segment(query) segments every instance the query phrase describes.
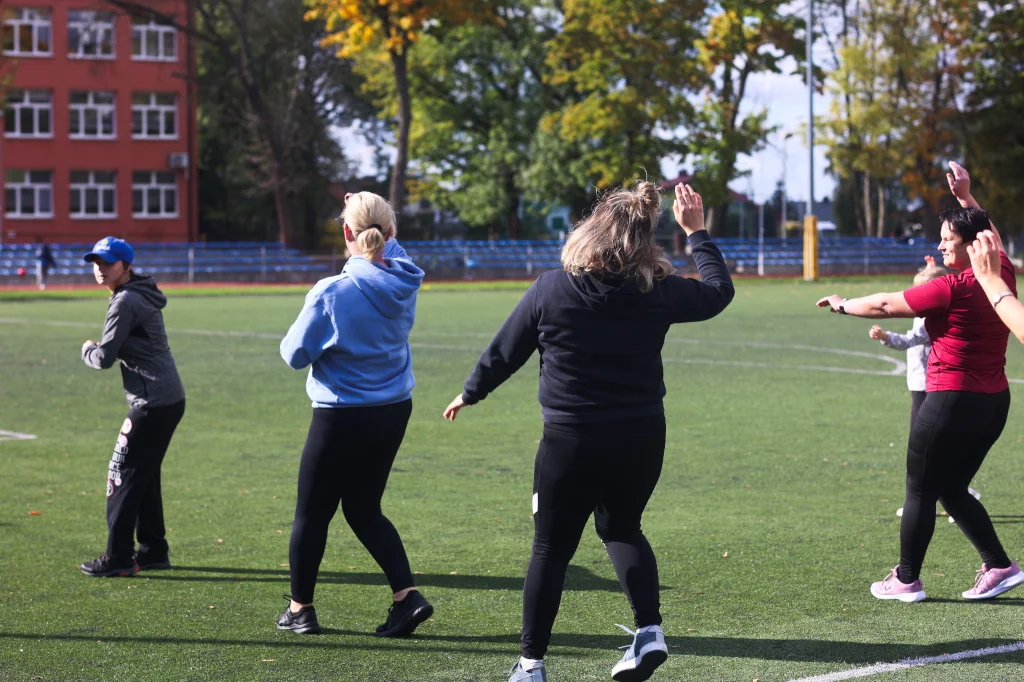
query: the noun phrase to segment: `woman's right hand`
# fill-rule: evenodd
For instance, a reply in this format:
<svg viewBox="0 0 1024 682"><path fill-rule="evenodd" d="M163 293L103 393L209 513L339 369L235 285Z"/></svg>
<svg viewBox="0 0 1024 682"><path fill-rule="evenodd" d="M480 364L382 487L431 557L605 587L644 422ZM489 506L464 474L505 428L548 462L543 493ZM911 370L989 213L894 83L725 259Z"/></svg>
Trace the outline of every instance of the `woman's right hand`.
<svg viewBox="0 0 1024 682"><path fill-rule="evenodd" d="M443 417L449 421L454 422L460 410L466 406L461 392L449 405L443 412Z"/></svg>
<svg viewBox="0 0 1024 682"><path fill-rule="evenodd" d="M870 338L877 340L883 341L887 340L888 336L887 332L877 325L875 325L870 328L869 333Z"/></svg>
<svg viewBox="0 0 1024 682"><path fill-rule="evenodd" d="M970 189L970 177L966 169L954 161L948 162L952 173L947 173L947 181L951 191L963 208L974 207L978 207L978 204L971 194Z"/></svg>
<svg viewBox="0 0 1024 682"><path fill-rule="evenodd" d="M675 186L675 199L673 203L673 213L676 221L688 236L698 231L705 229L702 199L689 185L680 183Z"/></svg>

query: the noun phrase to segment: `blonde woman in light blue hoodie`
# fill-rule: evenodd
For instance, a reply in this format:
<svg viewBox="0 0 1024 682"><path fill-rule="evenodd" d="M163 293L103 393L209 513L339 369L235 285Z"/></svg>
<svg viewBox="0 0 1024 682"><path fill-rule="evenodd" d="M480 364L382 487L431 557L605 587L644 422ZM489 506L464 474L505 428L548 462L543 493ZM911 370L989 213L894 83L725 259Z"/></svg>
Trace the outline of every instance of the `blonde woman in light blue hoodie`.
<svg viewBox="0 0 1024 682"><path fill-rule="evenodd" d="M281 358L293 369L310 368L305 385L314 410L299 469L298 495L289 551L291 586L290 605L277 621L278 628L302 634L321 632L312 600L318 572L325 548L330 522L339 505L348 524L385 573L392 590L392 604L386 621L376 629L375 635L391 637L408 635L433 613L433 608L415 588L407 555L398 532L381 511L381 501L388 477L411 415L414 381L409 342L423 271L414 264L396 240L396 216L387 201L374 193L348 194L341 221L351 257L339 275L320 280L307 295L302 309L280 345Z"/></svg>

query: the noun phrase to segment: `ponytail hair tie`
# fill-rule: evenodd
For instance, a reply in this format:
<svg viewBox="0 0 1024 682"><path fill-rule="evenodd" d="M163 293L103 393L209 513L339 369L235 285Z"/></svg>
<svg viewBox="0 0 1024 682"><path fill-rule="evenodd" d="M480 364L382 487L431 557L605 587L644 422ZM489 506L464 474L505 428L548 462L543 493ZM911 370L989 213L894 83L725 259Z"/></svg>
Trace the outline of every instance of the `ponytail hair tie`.
<svg viewBox="0 0 1024 682"><path fill-rule="evenodd" d="M379 230L383 231L382 226L376 223L374 223L367 226L367 229L376 228Z"/></svg>

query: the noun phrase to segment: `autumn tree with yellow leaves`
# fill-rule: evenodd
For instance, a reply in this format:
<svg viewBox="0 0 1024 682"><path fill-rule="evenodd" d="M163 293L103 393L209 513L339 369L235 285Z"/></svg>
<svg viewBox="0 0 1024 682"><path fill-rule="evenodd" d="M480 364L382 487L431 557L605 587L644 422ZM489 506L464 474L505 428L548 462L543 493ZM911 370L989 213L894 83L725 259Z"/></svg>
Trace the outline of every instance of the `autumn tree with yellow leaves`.
<svg viewBox="0 0 1024 682"><path fill-rule="evenodd" d="M410 127L413 115L409 79L409 53L424 32L437 23L455 25L486 16L488 2L484 0L307 0L307 20L325 20L328 34L321 44L336 48L339 57L354 58L365 52L378 52L386 56L392 72L398 110L392 112L397 120L395 142L397 153L390 180L390 202L397 213L405 207ZM367 60L363 63L372 68L380 62Z"/></svg>

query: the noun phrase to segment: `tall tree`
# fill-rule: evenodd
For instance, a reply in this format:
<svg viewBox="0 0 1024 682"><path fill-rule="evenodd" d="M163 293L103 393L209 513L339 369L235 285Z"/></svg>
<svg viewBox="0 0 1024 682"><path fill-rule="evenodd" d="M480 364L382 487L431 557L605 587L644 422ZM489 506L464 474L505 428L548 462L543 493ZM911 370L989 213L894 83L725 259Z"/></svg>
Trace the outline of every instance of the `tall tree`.
<svg viewBox="0 0 1024 682"><path fill-rule="evenodd" d="M390 189L390 201L397 213L405 207L410 127L413 114L408 71L410 50L429 27L439 24L458 25L474 17L482 16L486 4L485 0L307 0L307 19L326 22L328 34L321 44L336 48L340 57L350 58L367 49L383 51L389 61L397 100L396 160L393 166Z"/></svg>
<svg viewBox="0 0 1024 682"><path fill-rule="evenodd" d="M735 168L739 156L757 152L764 147L767 137L775 128L767 124L766 109L740 115L751 76L762 73L781 73L784 61L791 57L800 68L806 44L797 34L805 25L804 20L785 12L785 0L770 0L754 3L743 0L724 0L707 3L708 24L703 38L696 41L701 72L699 84L705 97L691 118L688 133L690 152L696 156L696 173L700 178L702 195L707 208L706 224L711 231L720 230L724 224L729 196L728 183L743 175Z"/></svg>
<svg viewBox="0 0 1024 682"><path fill-rule="evenodd" d="M367 112L356 95L359 85L347 62L338 62L331 52L317 45L326 36L323 24L305 22L303 0L253 4L245 0L191 0L197 17L194 27L186 17L167 15L165 4L155 0L105 0L109 4L134 15L155 17L195 37L199 56L197 82L201 89L200 138L204 144L199 154L206 177L216 167L220 186L233 197L255 201L262 207L261 195L271 195L278 240L290 246L294 237L295 199L322 173L335 174L344 158L329 133L330 127ZM221 219L246 213L226 196L221 196L221 211L213 210ZM203 184L204 199L209 201L213 186ZM219 226L238 225L238 221L222 222Z"/></svg>

